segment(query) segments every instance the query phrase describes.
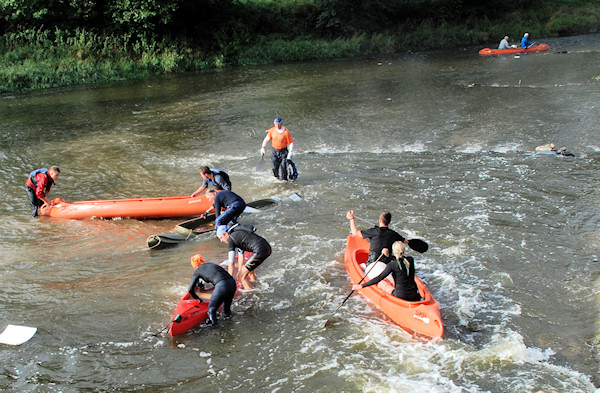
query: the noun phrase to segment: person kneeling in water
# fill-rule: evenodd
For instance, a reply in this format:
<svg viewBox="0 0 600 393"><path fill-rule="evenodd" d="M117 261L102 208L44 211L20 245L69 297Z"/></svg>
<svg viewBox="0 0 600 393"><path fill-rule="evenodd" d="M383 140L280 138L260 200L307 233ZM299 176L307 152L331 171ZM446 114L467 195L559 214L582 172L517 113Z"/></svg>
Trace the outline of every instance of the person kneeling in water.
<svg viewBox="0 0 600 393"><path fill-rule="evenodd" d="M214 286L210 300L208 310L208 315L210 322L213 326L217 325L217 320L216 313L220 306L223 305L223 313L226 318L231 317L231 305L237 288L235 279L223 268L215 264L205 262L201 254L197 254L191 257L191 264L195 269L188 291L193 298L202 302L201 298L195 292L196 286L203 288L205 283L212 283Z"/></svg>
<svg viewBox="0 0 600 393"><path fill-rule="evenodd" d="M404 255L405 250L404 243L400 241L395 241L392 246L393 257L382 272L378 276L363 284L355 284L351 290L358 290L378 283L387 277L391 273L394 279L395 287L392 293L393 296L409 301L420 301L421 299L416 283L414 279L415 275L414 260L412 257Z"/></svg>

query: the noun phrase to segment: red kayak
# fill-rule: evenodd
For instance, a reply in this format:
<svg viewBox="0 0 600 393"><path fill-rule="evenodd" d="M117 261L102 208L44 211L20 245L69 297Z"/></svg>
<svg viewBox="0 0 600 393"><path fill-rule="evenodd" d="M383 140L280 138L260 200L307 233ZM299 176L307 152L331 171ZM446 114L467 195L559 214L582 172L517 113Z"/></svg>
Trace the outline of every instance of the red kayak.
<svg viewBox="0 0 600 393"><path fill-rule="evenodd" d="M70 203L58 198L52 200L53 206L40 209L40 214L57 218L81 219L86 218L134 218L138 219L159 218L191 217L200 215L210 209L214 200L215 193L209 192L194 198L188 196L170 197L137 198L127 199L102 200L80 201Z"/></svg>
<svg viewBox="0 0 600 393"><path fill-rule="evenodd" d="M548 44L543 43L531 46L527 48L523 48L519 47L517 48L501 49L497 49L485 48L480 50L479 53L481 55L489 55L512 54L517 54L533 52L539 52L548 50L550 47Z"/></svg>
<svg viewBox="0 0 600 393"><path fill-rule="evenodd" d="M208 320L208 308L212 289L195 292L204 300L201 303L195 299L187 292L177 304L169 330L169 334L173 337L184 333L197 327ZM237 284L238 288L235 294L235 298L240 295L241 284L238 280ZM246 260L253 254L245 251L244 256ZM222 262L221 266L226 269L227 260ZM234 271L234 278L236 273Z"/></svg>
<svg viewBox="0 0 600 393"><path fill-rule="evenodd" d="M361 289L359 292L375 303L392 321L407 331L432 338L443 337L444 328L438 304L425 285L419 278L415 277L415 281L422 299L421 301L408 301L398 298L374 285ZM357 236L348 235L345 253L345 266L353 284L358 284L365 274L359 264L367 261L370 246L367 240Z"/></svg>

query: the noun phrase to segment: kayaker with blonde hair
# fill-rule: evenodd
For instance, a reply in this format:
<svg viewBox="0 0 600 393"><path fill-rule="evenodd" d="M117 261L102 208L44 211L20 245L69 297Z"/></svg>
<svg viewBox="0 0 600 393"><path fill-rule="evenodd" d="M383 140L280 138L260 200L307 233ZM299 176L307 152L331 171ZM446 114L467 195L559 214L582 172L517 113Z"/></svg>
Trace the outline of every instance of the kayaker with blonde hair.
<svg viewBox="0 0 600 393"><path fill-rule="evenodd" d="M352 287L353 290L358 290L378 283L386 278L390 273L394 279L394 290L391 292L393 296L409 301L419 301L421 298L416 283L414 279L415 275L414 259L410 256L404 256L405 248L404 243L400 241L395 241L392 246L393 257L386 267L378 276L363 284L357 284Z"/></svg>
<svg viewBox="0 0 600 393"><path fill-rule="evenodd" d="M205 283L212 283L214 286L210 300L208 310L208 315L210 322L214 327L217 323L217 318L216 313L220 306L223 305L223 313L226 318L231 317L231 306L237 287L235 279L224 269L218 265L211 263L206 263L201 254L197 254L191 257L191 265L195 270L193 274L191 282L188 288L188 292L193 298L202 302L202 300L196 293L196 286L203 290Z"/></svg>

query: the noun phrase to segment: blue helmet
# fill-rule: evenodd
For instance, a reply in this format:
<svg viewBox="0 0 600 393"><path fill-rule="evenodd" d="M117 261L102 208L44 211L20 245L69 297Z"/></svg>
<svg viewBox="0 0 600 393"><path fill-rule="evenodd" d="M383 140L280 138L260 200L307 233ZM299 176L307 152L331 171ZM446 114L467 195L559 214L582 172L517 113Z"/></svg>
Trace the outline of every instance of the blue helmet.
<svg viewBox="0 0 600 393"><path fill-rule="evenodd" d="M282 123L282 119L279 117L278 117L274 119L274 123Z"/></svg>

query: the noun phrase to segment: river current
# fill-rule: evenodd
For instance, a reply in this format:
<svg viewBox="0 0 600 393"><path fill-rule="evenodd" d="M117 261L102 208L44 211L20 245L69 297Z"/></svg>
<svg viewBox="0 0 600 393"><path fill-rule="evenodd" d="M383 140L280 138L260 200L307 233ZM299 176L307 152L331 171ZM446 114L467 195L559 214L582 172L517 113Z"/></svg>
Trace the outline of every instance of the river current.
<svg viewBox="0 0 600 393"><path fill-rule="evenodd" d="M21 346L0 345L0 390L10 392L518 392L594 392L600 383L600 238L599 187L600 151L600 84L591 78L600 74L599 34L555 39L535 39L550 44L550 51L516 56L479 56L475 47L392 56L245 68L6 96L0 102L0 268L0 331L9 324L38 327L37 335ZM304 197L243 218L271 243L274 253L258 268L259 286L234 301L233 318L173 339L160 331L168 324L192 274L189 257L200 251L208 261L218 262L226 258L226 247L209 234L166 250L148 250L146 237L171 230L180 220L70 220L30 217L23 181L31 170L58 164L62 173L50 196L71 200L190 195L202 181L196 170L205 164L229 172L234 190L248 201L297 193ZM392 211L392 228L406 236L425 239L431 247L425 255L414 252L418 274L439 303L446 330L443 340L417 340L393 324L373 305L355 293L337 313L327 328L322 326L352 288L342 262L349 225L344 213L351 208L360 217L374 222L382 209ZM295 140L298 181L285 184L257 168L264 131L280 115ZM568 148L576 157L536 156L535 146L551 142Z"/></svg>

